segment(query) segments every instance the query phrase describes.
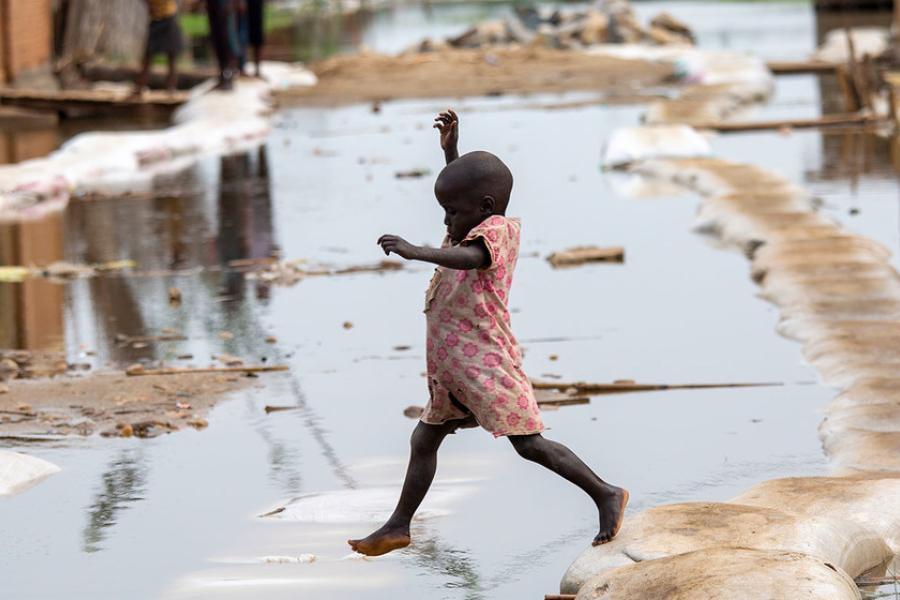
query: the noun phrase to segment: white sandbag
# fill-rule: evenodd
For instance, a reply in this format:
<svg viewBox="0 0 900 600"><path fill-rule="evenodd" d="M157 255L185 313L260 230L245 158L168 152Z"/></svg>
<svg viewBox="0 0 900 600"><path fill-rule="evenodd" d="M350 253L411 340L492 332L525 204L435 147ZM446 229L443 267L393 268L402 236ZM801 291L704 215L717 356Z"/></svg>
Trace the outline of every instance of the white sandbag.
<svg viewBox="0 0 900 600"><path fill-rule="evenodd" d="M839 473L875 472L900 474L900 431L865 431L850 429L842 431L840 435L830 436L823 440L825 450L832 464L839 469ZM900 518L900 503L886 510Z"/></svg>
<svg viewBox="0 0 900 600"><path fill-rule="evenodd" d="M805 517L826 517L842 521L853 522L879 535L896 554L900 550L900 478L877 478L865 479L834 477L796 477L763 481L730 501L734 503L773 508Z"/></svg>
<svg viewBox="0 0 900 600"><path fill-rule="evenodd" d="M830 439L841 435L847 430L883 432L900 432L900 402L893 404L873 404L829 410L825 419L820 423L819 430L820 436L824 439Z"/></svg>
<svg viewBox="0 0 900 600"><path fill-rule="evenodd" d="M642 562L612 570L589 580L577 594L576 600L742 600L797 600L801 598L837 600L858 600L860 595L856 585L846 573L821 559L795 553L734 548L712 548L659 559Z"/></svg>
<svg viewBox="0 0 900 600"><path fill-rule="evenodd" d="M892 378L875 378L859 380L839 394L826 408L826 412L852 407L879 404L900 404L900 376Z"/></svg>
<svg viewBox="0 0 900 600"><path fill-rule="evenodd" d="M60 471L59 467L45 460L17 452L0 450L0 496L12 495L22 492L46 478Z"/></svg>
<svg viewBox="0 0 900 600"><path fill-rule="evenodd" d="M657 158L684 158L708 156L712 151L707 140L695 130L685 125L620 128L614 131L606 146L603 162L606 167L615 167L638 161Z"/></svg>
<svg viewBox="0 0 900 600"><path fill-rule="evenodd" d="M668 505L653 508L627 519L617 537L609 543L588 548L576 559L563 576L560 586L561 593L576 593L588 579L614 568L633 563L709 548L732 546L765 550L791 551L811 555L836 565L854 577L885 562L893 555L882 539L872 532L854 523L819 517L800 517L774 509L734 504L697 502Z"/></svg>

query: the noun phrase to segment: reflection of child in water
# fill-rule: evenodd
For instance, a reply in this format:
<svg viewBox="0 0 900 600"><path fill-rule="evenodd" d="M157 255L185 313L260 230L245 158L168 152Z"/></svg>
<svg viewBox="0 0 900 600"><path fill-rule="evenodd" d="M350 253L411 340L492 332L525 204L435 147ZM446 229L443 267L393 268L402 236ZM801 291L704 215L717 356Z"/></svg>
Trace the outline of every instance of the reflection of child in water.
<svg viewBox="0 0 900 600"><path fill-rule="evenodd" d="M592 542L596 545L612 540L620 527L629 492L604 482L568 448L541 435L543 426L531 384L522 369L519 347L510 327L508 296L519 251L520 220L505 215L513 183L511 172L501 160L488 152L474 152L458 157L458 117L451 109L436 118L447 163L435 182L435 197L445 212L446 237L440 249L416 246L395 235L383 235L378 241L385 253L438 265L426 294L425 309L427 325L427 370L430 399L412 435L410 461L399 501L387 523L366 538L348 541L355 551L375 557L410 544L410 522L435 476L437 451L444 438L459 428L481 426L497 437L506 435L520 456L548 468L584 490L594 501L599 511L599 531Z"/></svg>

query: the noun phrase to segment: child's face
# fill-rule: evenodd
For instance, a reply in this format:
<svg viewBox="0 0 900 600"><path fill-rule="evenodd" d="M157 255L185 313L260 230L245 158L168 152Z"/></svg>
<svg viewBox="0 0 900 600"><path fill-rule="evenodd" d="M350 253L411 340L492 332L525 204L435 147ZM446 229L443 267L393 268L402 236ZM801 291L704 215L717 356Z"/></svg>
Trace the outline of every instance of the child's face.
<svg viewBox="0 0 900 600"><path fill-rule="evenodd" d="M473 228L481 223L492 211L492 204L493 200L489 197L485 197L481 202L462 199L458 197L448 198L442 198L439 194L438 201L445 212L444 224L446 225L451 242L458 243L464 239Z"/></svg>

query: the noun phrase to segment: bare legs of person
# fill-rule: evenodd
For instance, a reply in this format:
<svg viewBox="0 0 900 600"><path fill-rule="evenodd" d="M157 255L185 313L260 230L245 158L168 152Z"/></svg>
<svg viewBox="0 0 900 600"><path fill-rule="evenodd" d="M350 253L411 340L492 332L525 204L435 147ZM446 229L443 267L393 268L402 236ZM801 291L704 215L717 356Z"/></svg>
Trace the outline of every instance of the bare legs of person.
<svg viewBox="0 0 900 600"><path fill-rule="evenodd" d="M141 70L134 83L134 86L130 98L139 98L147 87L149 79L151 60L152 58L150 54L145 52L142 63Z"/></svg>
<svg viewBox="0 0 900 600"><path fill-rule="evenodd" d="M423 500L435 476L438 450L445 437L459 429L475 425L474 418L470 417L433 426L419 421L411 437L411 450L410 459L400 498L394 512L383 526L365 538L347 541L354 551L371 556L378 556L410 545L410 521ZM545 467L581 488L593 499L599 513L599 530L593 541L593 546L613 540L621 525L629 495L625 489L610 485L601 479L569 449L563 445L545 438L539 434L508 436L519 456Z"/></svg>
<svg viewBox="0 0 900 600"><path fill-rule="evenodd" d="M410 542L410 521L423 500L434 478L437 464L437 452L444 438L459 428L469 425L469 418L445 422L439 425L428 424L420 421L413 431L410 442L411 450L409 464L399 500L394 512L383 526L365 538L347 541L354 551L371 556L378 556L408 546Z"/></svg>
<svg viewBox="0 0 900 600"><path fill-rule="evenodd" d="M593 541L593 545L603 544L611 540L618 532L624 517L624 510L630 496L627 490L606 483L597 475L567 447L557 442L549 440L538 434L531 435L509 436L509 440L519 455L528 460L541 465L576 485L588 494L594 500L599 512L599 530Z"/></svg>
<svg viewBox="0 0 900 600"><path fill-rule="evenodd" d="M262 46L255 45L252 46L253 50L253 60L255 67L255 77L262 79L261 70L262 50Z"/></svg>
<svg viewBox="0 0 900 600"><path fill-rule="evenodd" d="M174 52L167 54L167 61L168 69L166 81L166 89L171 94L175 92L177 88L177 56Z"/></svg>

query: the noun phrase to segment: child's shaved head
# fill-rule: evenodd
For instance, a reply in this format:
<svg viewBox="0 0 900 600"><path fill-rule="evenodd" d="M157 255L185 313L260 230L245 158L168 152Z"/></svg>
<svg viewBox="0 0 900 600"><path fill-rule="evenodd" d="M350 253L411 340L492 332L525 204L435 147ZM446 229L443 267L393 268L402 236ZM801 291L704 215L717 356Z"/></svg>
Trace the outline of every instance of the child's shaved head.
<svg viewBox="0 0 900 600"><path fill-rule="evenodd" d="M509 202L513 181L512 171L496 156L486 151L475 151L463 155L446 166L439 175L435 184L435 193L439 201L455 197L466 202L481 203L486 195L494 199L493 214L504 215Z"/></svg>

